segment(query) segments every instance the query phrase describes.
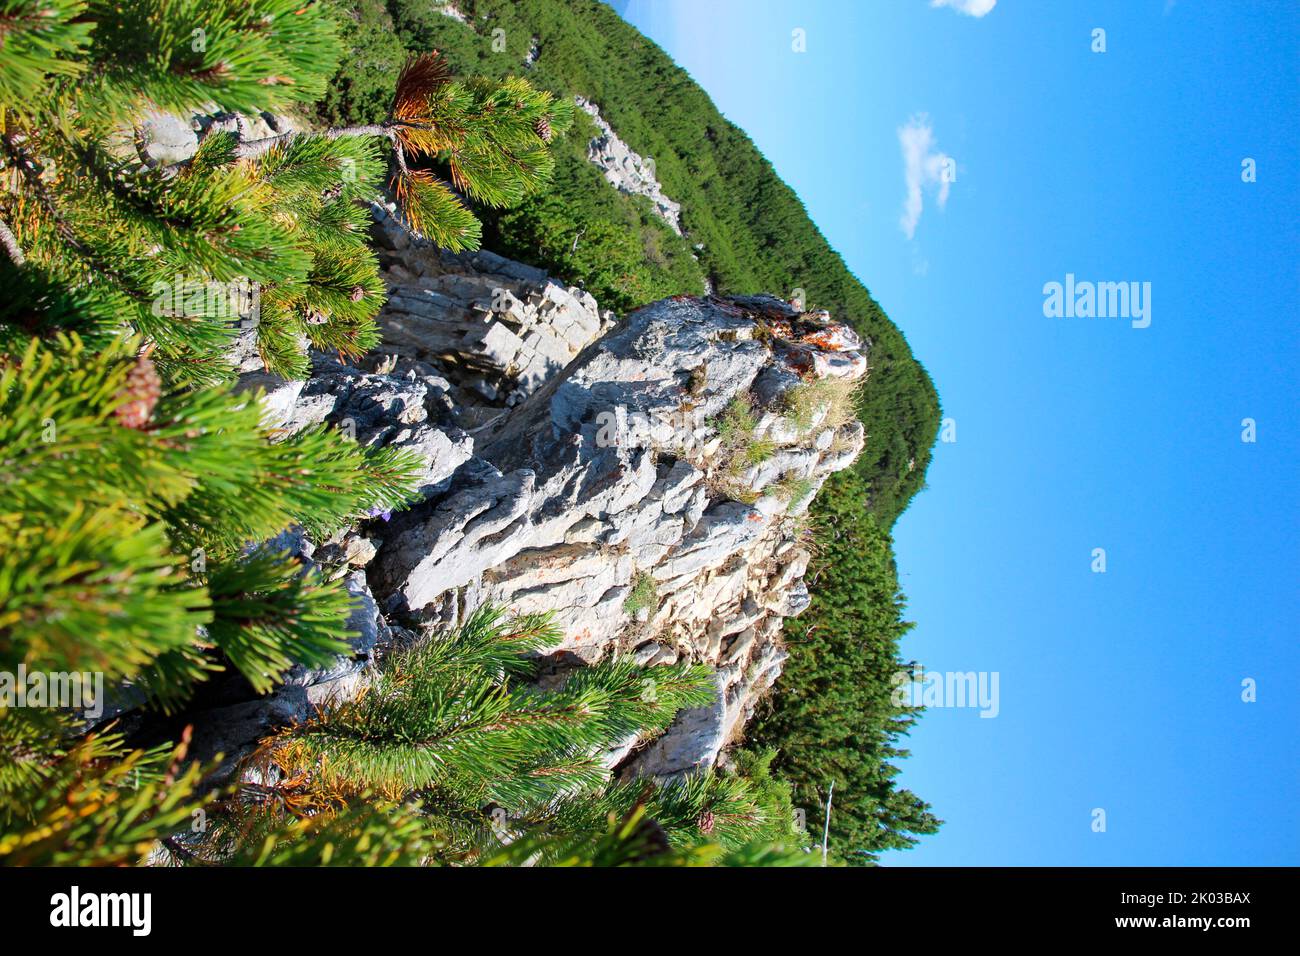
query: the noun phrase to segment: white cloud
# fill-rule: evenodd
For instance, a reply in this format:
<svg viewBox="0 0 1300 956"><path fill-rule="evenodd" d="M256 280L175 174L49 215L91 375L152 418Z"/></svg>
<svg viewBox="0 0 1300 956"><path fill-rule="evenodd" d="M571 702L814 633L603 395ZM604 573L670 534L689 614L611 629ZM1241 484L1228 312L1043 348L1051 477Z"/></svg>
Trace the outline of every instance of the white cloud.
<svg viewBox="0 0 1300 956"><path fill-rule="evenodd" d="M924 203L923 194L926 188L933 194L940 209L944 208L949 196L953 176L945 175L945 171L956 169L955 159L936 149L934 134L927 116L920 114L911 118L905 126L899 127L898 134L903 159L906 194L900 225L907 237L913 238L923 210Z"/></svg>
<svg viewBox="0 0 1300 956"><path fill-rule="evenodd" d="M948 7L973 17L982 17L989 13L996 6L997 0L931 0L931 6L936 8L943 7Z"/></svg>

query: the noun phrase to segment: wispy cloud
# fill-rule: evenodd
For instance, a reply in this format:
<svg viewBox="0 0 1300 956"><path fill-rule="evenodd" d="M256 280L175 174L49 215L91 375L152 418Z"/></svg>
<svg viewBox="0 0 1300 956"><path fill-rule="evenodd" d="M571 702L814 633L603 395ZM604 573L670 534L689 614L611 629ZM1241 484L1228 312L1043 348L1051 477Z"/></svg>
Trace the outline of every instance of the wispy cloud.
<svg viewBox="0 0 1300 956"><path fill-rule="evenodd" d="M919 113L897 130L903 159L906 194L900 225L908 240L913 238L924 207L923 193L928 189L934 196L939 208L943 210L949 196L952 177L945 175L945 169L955 169L955 160L936 148L934 133L927 116Z"/></svg>
<svg viewBox="0 0 1300 956"><path fill-rule="evenodd" d="M996 5L997 0L931 0L931 7L948 7L964 14L974 17L982 17L989 13Z"/></svg>

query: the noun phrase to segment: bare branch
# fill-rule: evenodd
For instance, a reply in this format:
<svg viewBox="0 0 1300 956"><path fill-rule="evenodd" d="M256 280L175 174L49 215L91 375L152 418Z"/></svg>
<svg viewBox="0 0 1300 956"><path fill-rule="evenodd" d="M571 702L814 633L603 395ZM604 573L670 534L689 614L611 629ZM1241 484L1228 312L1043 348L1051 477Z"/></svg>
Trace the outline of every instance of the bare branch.
<svg viewBox="0 0 1300 956"><path fill-rule="evenodd" d="M245 142L239 142L234 151L235 157L241 159L256 158L299 135L320 135L332 139L359 136L379 136L396 143L397 130L401 128L427 128L420 124L392 120L385 123L331 128L320 132L291 130L284 133ZM190 165L192 158L159 167L159 171L168 176L176 175Z"/></svg>
<svg viewBox="0 0 1300 956"><path fill-rule="evenodd" d="M395 126L387 124L373 124L357 126L332 128L319 134L331 140L351 136L381 136L392 140L395 136ZM296 130L277 135L240 143L235 152L237 158L255 158L300 134Z"/></svg>
<svg viewBox="0 0 1300 956"><path fill-rule="evenodd" d="M26 260L22 249L10 227L4 220L0 218L0 246L3 246L12 262L18 266L24 265Z"/></svg>

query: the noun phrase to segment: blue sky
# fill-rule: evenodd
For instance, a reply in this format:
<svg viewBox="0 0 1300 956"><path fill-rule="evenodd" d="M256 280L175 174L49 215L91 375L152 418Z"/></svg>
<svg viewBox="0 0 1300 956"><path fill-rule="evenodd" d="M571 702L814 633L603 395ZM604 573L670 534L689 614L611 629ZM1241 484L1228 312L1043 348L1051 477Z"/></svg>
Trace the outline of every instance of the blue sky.
<svg viewBox="0 0 1300 956"><path fill-rule="evenodd" d="M630 0L623 14L688 70L800 195L817 225L902 329L935 380L957 441L937 445L925 490L895 528L902 584L916 625L903 650L931 670L999 672L1000 714L983 720L975 709L931 708L911 737L902 782L931 802L947 826L886 864L1272 865L1300 863L1300 598L1300 433L1295 385L1300 349L1300 201L1300 4L1148 0L1021 2L1002 0L980 17L920 0ZM1072 273L1078 280L1151 283L1149 328L1119 318L1046 318L1043 287ZM920 216L903 221L911 187L920 188ZM1093 548L1106 549L1106 573L1093 573ZM1242 442L1242 419L1256 420L1256 442ZM1255 160L1256 182L1242 182L1242 159ZM1094 28L1105 29L1105 53L1092 52ZM1094 808L1106 810L1106 832L1093 832ZM1257 701L1241 700L1246 678L1256 682ZM917 159L908 183L903 140ZM942 181L948 157L956 181Z"/></svg>

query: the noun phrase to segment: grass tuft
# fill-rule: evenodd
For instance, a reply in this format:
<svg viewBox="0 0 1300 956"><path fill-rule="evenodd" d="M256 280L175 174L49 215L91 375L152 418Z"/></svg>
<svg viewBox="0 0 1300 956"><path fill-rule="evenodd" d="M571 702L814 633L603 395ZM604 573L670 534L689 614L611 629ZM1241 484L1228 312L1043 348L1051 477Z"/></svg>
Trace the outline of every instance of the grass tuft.
<svg viewBox="0 0 1300 956"><path fill-rule="evenodd" d="M823 378L815 381L798 385L788 390L784 397L786 414L800 434L807 432L813 425L822 409L827 409L817 427L838 428L854 417L860 381L840 378Z"/></svg>
<svg viewBox="0 0 1300 956"><path fill-rule="evenodd" d="M625 601L623 607L627 613L634 616L641 610L647 608L654 610L658 602L657 583L649 572L640 572L634 580L632 589Z"/></svg>

